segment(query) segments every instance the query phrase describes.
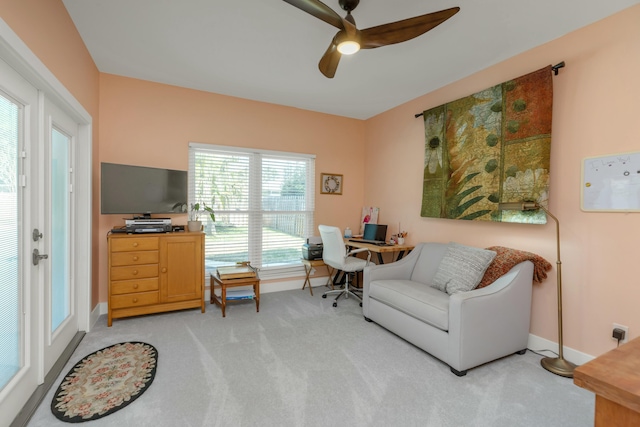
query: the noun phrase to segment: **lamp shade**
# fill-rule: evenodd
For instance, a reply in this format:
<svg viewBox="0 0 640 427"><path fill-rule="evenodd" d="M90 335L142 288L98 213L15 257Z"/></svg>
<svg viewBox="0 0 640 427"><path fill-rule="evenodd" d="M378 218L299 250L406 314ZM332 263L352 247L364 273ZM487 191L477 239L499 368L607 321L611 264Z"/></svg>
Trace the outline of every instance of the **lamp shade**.
<svg viewBox="0 0 640 427"><path fill-rule="evenodd" d="M508 202L506 203L499 203L498 208L500 210L510 210L523 211L540 209L540 205L534 202Z"/></svg>

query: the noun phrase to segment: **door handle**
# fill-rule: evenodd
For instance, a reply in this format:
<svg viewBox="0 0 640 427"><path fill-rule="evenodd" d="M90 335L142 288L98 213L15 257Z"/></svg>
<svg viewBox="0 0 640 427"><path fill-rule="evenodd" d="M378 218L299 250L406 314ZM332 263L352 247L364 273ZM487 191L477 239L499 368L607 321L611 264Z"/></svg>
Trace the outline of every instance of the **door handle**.
<svg viewBox="0 0 640 427"><path fill-rule="evenodd" d="M48 255L46 254L40 254L38 249L37 248L33 250L32 259L33 265L37 266L38 265L40 260L43 259L48 259Z"/></svg>

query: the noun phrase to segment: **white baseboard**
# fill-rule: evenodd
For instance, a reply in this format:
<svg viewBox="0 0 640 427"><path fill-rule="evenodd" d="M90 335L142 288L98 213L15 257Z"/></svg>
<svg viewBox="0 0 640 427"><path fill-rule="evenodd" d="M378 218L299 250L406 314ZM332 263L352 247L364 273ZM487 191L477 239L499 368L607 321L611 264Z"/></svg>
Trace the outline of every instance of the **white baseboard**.
<svg viewBox="0 0 640 427"><path fill-rule="evenodd" d="M556 356L559 348L558 343L542 338L532 334L529 334L528 344L527 348L533 351L553 357ZM577 365L581 365L594 359L594 356L575 350L566 346L563 346L563 358ZM556 354L551 353L551 351L555 352Z"/></svg>
<svg viewBox="0 0 640 427"><path fill-rule="evenodd" d="M97 323L99 316L104 315L102 314L107 314L108 308L107 302L101 302L103 303L98 303L91 312L90 317L90 328L91 330L96 323Z"/></svg>
<svg viewBox="0 0 640 427"><path fill-rule="evenodd" d="M304 279L300 279L298 280L290 280L278 282L261 283L260 288L260 292L261 294L299 289L302 293L302 287L304 283ZM313 288L319 287L327 290L330 289L323 286L327 283L327 277L311 278L311 284ZM205 301L209 301L210 297L210 289L205 289ZM308 288L304 288L304 292L309 294Z"/></svg>
<svg viewBox="0 0 640 427"><path fill-rule="evenodd" d="M260 290L261 294L284 291L297 289L301 290L304 282L304 278L299 280L291 280L279 282L272 282L261 284ZM108 310L107 302L102 302L95 306L90 315L91 327L93 327L97 321L100 315L106 315ZM325 289L329 289L324 287L327 281L326 275L325 277L311 278L311 283L314 288L321 287ZM205 289L205 300L207 303L210 299L210 289ZM310 292L305 287L304 292Z"/></svg>

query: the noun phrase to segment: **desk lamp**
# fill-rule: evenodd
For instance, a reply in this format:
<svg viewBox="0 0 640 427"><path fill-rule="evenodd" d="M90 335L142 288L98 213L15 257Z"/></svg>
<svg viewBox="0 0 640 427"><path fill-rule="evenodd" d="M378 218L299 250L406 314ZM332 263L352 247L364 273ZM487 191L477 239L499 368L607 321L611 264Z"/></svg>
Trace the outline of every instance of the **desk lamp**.
<svg viewBox="0 0 640 427"><path fill-rule="evenodd" d="M563 336L562 313L562 291L561 270L559 222L557 218L541 205L535 202L516 202L512 203L499 203L498 210L512 210L521 211L540 210L544 211L547 216L552 218L556 223L557 257L556 266L557 264L557 292L558 314L558 343L559 347L558 358L546 357L541 360L542 367L555 374L565 377L572 378L576 365L564 359L563 354Z"/></svg>

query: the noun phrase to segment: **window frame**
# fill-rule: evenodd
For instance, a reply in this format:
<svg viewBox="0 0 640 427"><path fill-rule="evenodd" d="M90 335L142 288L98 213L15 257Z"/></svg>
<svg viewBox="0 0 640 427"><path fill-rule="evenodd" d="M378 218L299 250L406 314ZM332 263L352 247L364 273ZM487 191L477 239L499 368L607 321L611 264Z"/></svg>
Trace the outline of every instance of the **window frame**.
<svg viewBox="0 0 640 427"><path fill-rule="evenodd" d="M304 229L302 238L305 239L314 234L315 208L315 154L298 153L201 143L190 141L189 146L188 189L188 206L202 200L195 200L196 189L195 170L195 153L217 152L230 155L245 156L249 159L248 164L249 175L248 179L249 189L248 206L246 210L238 212L237 210L230 211L214 208L217 217L227 214L234 213L246 214L249 229L247 233L249 257L252 264L260 269L260 279L277 279L304 276L304 268L300 260L277 266L262 266L262 251L264 250L261 235L258 231L263 229L263 219L265 215L293 213L304 217ZM302 161L306 162L306 184L304 197L305 201L304 210L281 211L264 210L262 205L263 195L262 166L264 158ZM205 276L215 271L205 268ZM207 255L205 246L205 259Z"/></svg>

